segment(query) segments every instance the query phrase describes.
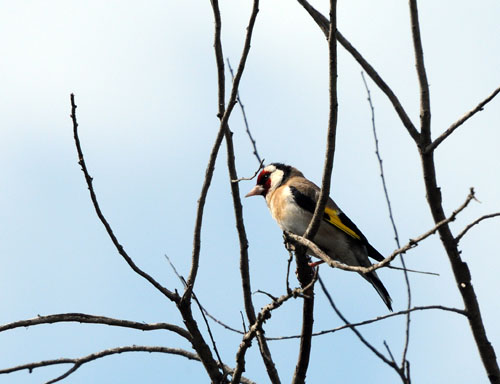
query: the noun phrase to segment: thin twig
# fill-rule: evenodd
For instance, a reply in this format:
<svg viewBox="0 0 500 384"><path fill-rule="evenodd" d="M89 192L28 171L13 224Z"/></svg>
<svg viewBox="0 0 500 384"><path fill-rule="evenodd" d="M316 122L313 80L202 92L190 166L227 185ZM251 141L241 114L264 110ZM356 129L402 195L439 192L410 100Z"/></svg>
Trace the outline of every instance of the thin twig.
<svg viewBox="0 0 500 384"><path fill-rule="evenodd" d="M433 151L449 136L459 127L465 123L469 119L477 113L477 112L482 111L486 104L487 104L500 93L500 86L487 97L482 101L474 108L465 114L455 122L444 132L425 148L425 152L429 152Z"/></svg>
<svg viewBox="0 0 500 384"><path fill-rule="evenodd" d="M240 311L241 318L242 322L242 326L243 330L242 334L246 333L247 331L246 325L245 323L245 319L242 311Z"/></svg>
<svg viewBox="0 0 500 384"><path fill-rule="evenodd" d="M260 290L257 290L253 293L256 294L254 293L259 293L264 295L270 298L271 300L276 301L277 299L278 298L273 295L265 291L258 289Z"/></svg>
<svg viewBox="0 0 500 384"><path fill-rule="evenodd" d="M385 176L382 159L380 153L375 121L375 111L371 97L371 93L367 83L364 76L364 72L361 72L361 76L367 93L367 98L369 105L371 113L372 131L373 131L375 147L375 153L378 161L380 173L381 180L389 214L389 218L393 228L395 239L396 244L399 249L400 247L399 237L393 214L391 203L386 183Z"/></svg>
<svg viewBox="0 0 500 384"><path fill-rule="evenodd" d="M346 324L335 328L313 333L313 336L321 336L326 334L333 333L349 328L361 326L374 323L380 321L397 316L405 315L409 312L428 310L434 309L452 312L467 316L466 312L464 310L455 308L447 307L439 305L433 305L429 306L424 306L414 307L409 310L403 310L396 312L392 312L385 315L355 323ZM290 335L292 336L268 337L267 336L267 340L271 341L275 341L292 339L296 339L300 338L300 335Z"/></svg>
<svg viewBox="0 0 500 384"><path fill-rule="evenodd" d="M375 145L375 151L379 166L381 179L388 210L389 216L393 229L397 248L401 248L399 237L392 210L392 207L386 183L382 159L380 153L375 121L375 111L371 97L370 90L364 76L363 72L360 73L367 93L367 98L371 112L371 119ZM404 366L409 346L410 334L410 312L408 312L406 316L405 339L402 357L402 366ZM403 269L407 291L407 309L411 309L411 290L408 273L405 262L403 253L401 253L400 257Z"/></svg>
<svg viewBox="0 0 500 384"><path fill-rule="evenodd" d="M222 361L221 357L217 348L215 340L206 316L207 312L198 299L194 292L192 292L192 296L196 303L201 313L207 328L208 333L211 340L214 351L218 359L219 365L220 367L224 367L224 363ZM186 288L187 284L183 276L179 274L177 270L167 254L164 254L165 258L166 258L177 277L178 277ZM224 374L227 372L223 372Z"/></svg>
<svg viewBox="0 0 500 384"><path fill-rule="evenodd" d="M233 332L238 333L243 335L245 333L235 328L228 325L220 320L214 316L203 306L198 302L198 304L201 310L205 315L216 323L229 330ZM169 257L165 254L164 256L166 257L169 263L177 277L179 278L185 288L186 282L183 276L180 275L171 261Z"/></svg>
<svg viewBox="0 0 500 384"><path fill-rule="evenodd" d="M391 265L387 265L386 268L391 269L397 270L410 272L413 273L424 274L436 276L440 276L440 274L438 273L433 272L416 270L412 269L405 268L393 266Z"/></svg>
<svg viewBox="0 0 500 384"><path fill-rule="evenodd" d="M370 343L366 340L363 336L355 327L351 326L350 322L343 315L336 306L331 296L323 282L320 276L319 281L320 285L332 308L336 313L342 320L346 325L349 324L350 326L349 328L353 331L363 344L385 363L394 369L399 373L399 367L379 351Z"/></svg>
<svg viewBox="0 0 500 384"><path fill-rule="evenodd" d="M93 186L93 179L88 172L78 134L78 126L76 114L77 105L75 103L75 99L74 94L71 94L71 117L73 124L73 131L75 144L78 155L78 164L80 165L86 181L94 208L98 217L104 226L108 235L118 252L123 258L135 273L141 276L154 286L155 288L172 301L177 303L180 299L178 295L164 287L151 276L139 268L125 250L116 237L110 225L104 216L99 205Z"/></svg>
<svg viewBox="0 0 500 384"><path fill-rule="evenodd" d="M458 244L464 235L473 227L478 224L482 221L486 219L492 218L500 216L500 212L497 213L489 214L482 216L466 226L462 232L460 232L460 234L455 237L455 242Z"/></svg>
<svg viewBox="0 0 500 384"><path fill-rule="evenodd" d="M230 181L233 183L237 183L241 181L247 181L252 180L257 176L259 172L263 167L263 166L265 159L262 159L257 170L256 171L253 176L249 177L243 177L236 179Z"/></svg>
<svg viewBox="0 0 500 384"><path fill-rule="evenodd" d="M259 154L256 146L256 142L251 133L248 122L244 106L242 102L238 91L237 93L236 100L239 105L242 112L243 117L245 126L246 127L246 131L251 142L254 150L253 153L260 164L261 168L264 161L264 159L261 160L261 158ZM233 80L234 82L234 77L233 70L231 66L229 58L227 58L227 62L230 73ZM244 179L242 180L246 180L248 179Z"/></svg>
<svg viewBox="0 0 500 384"><path fill-rule="evenodd" d="M394 364L397 364L390 348L387 342L386 341L385 339L383 342L383 343L391 359Z"/></svg>
<svg viewBox="0 0 500 384"><path fill-rule="evenodd" d="M286 291L289 292L291 291L289 281L290 272L291 264L293 260L293 254L291 250L287 248L287 250L289 253L289 257L287 261L287 265L286 282Z"/></svg>

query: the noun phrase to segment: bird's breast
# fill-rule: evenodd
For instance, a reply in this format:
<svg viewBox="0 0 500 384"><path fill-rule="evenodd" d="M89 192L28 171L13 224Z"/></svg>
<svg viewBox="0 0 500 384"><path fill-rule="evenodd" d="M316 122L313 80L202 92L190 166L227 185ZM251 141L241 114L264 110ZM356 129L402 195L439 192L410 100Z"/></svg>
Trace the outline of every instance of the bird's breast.
<svg viewBox="0 0 500 384"><path fill-rule="evenodd" d="M299 235L303 235L312 216L310 213L298 206L288 186L282 186L275 191L268 199L268 205L272 215L282 229Z"/></svg>

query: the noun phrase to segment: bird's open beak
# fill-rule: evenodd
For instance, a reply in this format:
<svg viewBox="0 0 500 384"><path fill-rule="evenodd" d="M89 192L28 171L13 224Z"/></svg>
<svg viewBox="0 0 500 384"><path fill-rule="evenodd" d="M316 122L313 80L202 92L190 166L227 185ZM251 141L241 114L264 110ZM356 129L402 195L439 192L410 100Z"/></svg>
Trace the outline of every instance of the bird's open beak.
<svg viewBox="0 0 500 384"><path fill-rule="evenodd" d="M264 195L265 191L264 187L260 185L256 185L253 189L248 192L245 196L246 197L254 196L259 195Z"/></svg>

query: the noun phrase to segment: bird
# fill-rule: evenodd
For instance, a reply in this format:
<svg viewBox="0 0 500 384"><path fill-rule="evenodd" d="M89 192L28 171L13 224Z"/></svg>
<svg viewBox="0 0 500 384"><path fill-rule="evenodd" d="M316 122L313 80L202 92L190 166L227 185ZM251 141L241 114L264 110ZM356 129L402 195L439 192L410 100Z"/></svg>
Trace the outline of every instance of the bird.
<svg viewBox="0 0 500 384"><path fill-rule="evenodd" d="M320 193L320 188L304 176L302 172L292 166L281 163L271 163L263 168L257 178L256 184L244 197L263 195L271 214L282 230L301 236L305 233L314 212ZM368 257L381 262L385 258L371 245L363 234L351 220L344 214L330 197L327 202L322 220L314 241L330 258L351 266L357 266L368 267L372 265ZM374 288L390 311L392 311L392 300L387 290L375 271L364 274L360 273Z"/></svg>

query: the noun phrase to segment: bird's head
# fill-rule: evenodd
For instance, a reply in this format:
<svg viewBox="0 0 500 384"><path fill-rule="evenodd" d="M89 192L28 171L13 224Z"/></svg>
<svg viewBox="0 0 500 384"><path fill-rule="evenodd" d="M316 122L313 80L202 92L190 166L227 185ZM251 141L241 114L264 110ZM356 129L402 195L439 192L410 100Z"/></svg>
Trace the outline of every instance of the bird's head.
<svg viewBox="0 0 500 384"><path fill-rule="evenodd" d="M262 170L258 176L256 185L245 197L260 195L266 197L268 193L273 191L285 182L289 178L292 171L296 171L293 167L280 163L273 163L268 165Z"/></svg>

